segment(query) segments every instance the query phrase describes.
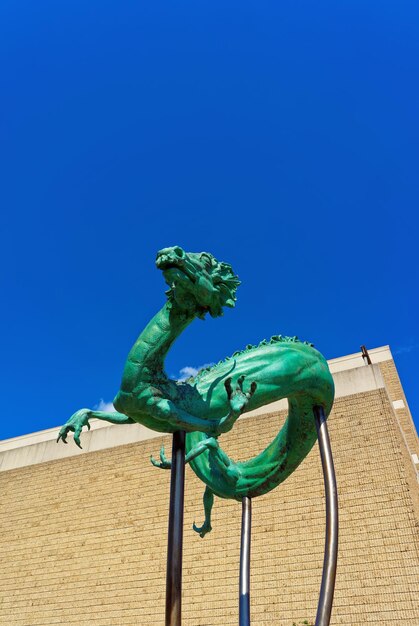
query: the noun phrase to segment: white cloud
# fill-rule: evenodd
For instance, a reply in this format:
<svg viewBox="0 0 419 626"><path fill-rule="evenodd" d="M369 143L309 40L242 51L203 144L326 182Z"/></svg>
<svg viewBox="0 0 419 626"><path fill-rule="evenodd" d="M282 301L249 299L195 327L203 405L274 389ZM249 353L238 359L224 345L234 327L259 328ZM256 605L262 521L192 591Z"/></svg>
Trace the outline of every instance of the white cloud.
<svg viewBox="0 0 419 626"><path fill-rule="evenodd" d="M196 376L199 371L200 370L211 366L215 364L213 363L206 363L196 367L190 366L186 366L180 369L179 373L180 375L178 378L179 381L183 381L189 378L189 377Z"/></svg>
<svg viewBox="0 0 419 626"><path fill-rule="evenodd" d="M410 345L400 346L401 347L395 349L394 352L395 355L409 353L418 348L419 344L415 343Z"/></svg>
<svg viewBox="0 0 419 626"><path fill-rule="evenodd" d="M99 411L110 413L114 413L115 409L112 402L106 402L102 397L99 402L99 403L94 406L94 410Z"/></svg>

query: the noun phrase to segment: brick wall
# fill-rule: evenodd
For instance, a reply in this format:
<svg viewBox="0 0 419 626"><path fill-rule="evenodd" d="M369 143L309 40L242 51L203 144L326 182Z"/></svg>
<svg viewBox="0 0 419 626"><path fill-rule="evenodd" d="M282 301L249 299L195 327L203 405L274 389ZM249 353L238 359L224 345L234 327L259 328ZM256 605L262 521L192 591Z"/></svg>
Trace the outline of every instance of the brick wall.
<svg viewBox="0 0 419 626"><path fill-rule="evenodd" d="M149 453L157 453L163 440L170 450L170 437L160 438L0 473L0 625L11 626L48 626L53 624L87 626L131 626L164 624L166 536L170 474L149 465ZM407 463L401 437L387 393L384 389L337 399L329 423L340 496L340 538L339 563L332 623L350 625L374 623L384 626L419 623L417 584L419 579L418 538L411 478L412 466ZM314 620L321 576L324 536L324 499L320 461L317 445L299 468L279 489L253 501L251 604L253 626L292 626L293 621ZM212 533L203 540L191 530L192 522L202 523L202 485L188 468L185 508L183 623L187 626L225 626L238 624L238 578L241 508L238 502L215 500ZM223 436L223 448L236 459L245 459L268 444L278 430L279 416L271 415L240 420L230 434Z"/></svg>
<svg viewBox="0 0 419 626"><path fill-rule="evenodd" d="M379 364L387 389L391 401L403 400L404 408L395 408L395 412L406 439L407 445L411 453L419 455L419 442L416 431L407 402L394 361L389 359Z"/></svg>

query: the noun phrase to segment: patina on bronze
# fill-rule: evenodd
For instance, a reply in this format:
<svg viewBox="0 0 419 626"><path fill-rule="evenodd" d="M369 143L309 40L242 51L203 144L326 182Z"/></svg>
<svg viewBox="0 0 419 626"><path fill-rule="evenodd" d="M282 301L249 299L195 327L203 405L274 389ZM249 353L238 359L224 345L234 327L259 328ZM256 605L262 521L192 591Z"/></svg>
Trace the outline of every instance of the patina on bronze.
<svg viewBox="0 0 419 626"><path fill-rule="evenodd" d="M81 447L80 436L83 426L90 428L89 419L96 418L117 424L140 423L159 432L186 433L186 456L176 460L177 471L172 472L171 511L177 510L178 520L183 520L183 492L182 465L186 462L206 485L204 496L205 519L202 525L193 527L203 538L211 529L211 511L215 495L251 504L249 499L265 494L283 482L300 464L318 439L314 407L321 409L324 424L333 404L334 385L326 360L310 343L299 341L297 337L275 335L255 346L250 345L185 381L171 380L164 371L164 360L174 341L195 318L222 316L224 306L235 307L236 289L240 283L230 265L218 261L209 253L187 253L178 246L161 250L157 255L156 265L162 271L168 287L166 303L145 328L130 351L125 366L120 389L114 400L115 412L111 413L82 409L76 412L59 431L58 438L65 442L69 432L73 431L76 444ZM221 448L218 439L222 434L231 430L240 415L283 398L288 398L289 411L287 419L277 435L264 451L246 462L234 462ZM171 626L180 625L181 539L174 537L173 514L169 526L169 543L172 547L168 560L168 600L166 608L166 623ZM170 470L171 464L162 447L159 461L151 458L153 465ZM173 567L174 560L177 564L177 575Z"/></svg>

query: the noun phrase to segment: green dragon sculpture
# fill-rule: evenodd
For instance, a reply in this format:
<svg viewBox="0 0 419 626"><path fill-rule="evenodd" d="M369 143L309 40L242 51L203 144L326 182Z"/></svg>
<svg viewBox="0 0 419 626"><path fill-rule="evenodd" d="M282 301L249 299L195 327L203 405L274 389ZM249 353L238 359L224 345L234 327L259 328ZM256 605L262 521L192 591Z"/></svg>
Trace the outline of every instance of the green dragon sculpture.
<svg viewBox="0 0 419 626"><path fill-rule="evenodd" d="M169 379L164 371L164 360L175 339L196 318L204 318L208 312L212 317L222 316L224 306L235 307L235 291L240 283L229 264L219 262L209 253L185 253L182 248L177 246L161 250L157 255L156 266L161 269L168 287L167 302L142 332L129 353L125 366L120 390L114 400L115 414L87 409L78 410L60 430L57 439L66 443L68 433L72 431L77 445L81 448L80 437L83 426L90 428L89 419L96 418L116 424L139 423L158 432L186 431L186 461L206 486L204 497L205 519L202 527L193 526L202 537L211 530L211 512L214 496L241 500L244 496L253 497L267 493L288 477L309 453L317 438L313 406L323 406L326 416L330 413L334 396L334 385L326 360L312 345L292 337L274 336L256 346L251 345L213 366L201 370L196 376L184 381ZM287 420L275 438L262 453L245 462L234 462L219 446L218 437L232 428L240 415L283 398L288 398L289 410ZM160 461L150 458L155 466L166 469L171 467L162 447Z"/></svg>

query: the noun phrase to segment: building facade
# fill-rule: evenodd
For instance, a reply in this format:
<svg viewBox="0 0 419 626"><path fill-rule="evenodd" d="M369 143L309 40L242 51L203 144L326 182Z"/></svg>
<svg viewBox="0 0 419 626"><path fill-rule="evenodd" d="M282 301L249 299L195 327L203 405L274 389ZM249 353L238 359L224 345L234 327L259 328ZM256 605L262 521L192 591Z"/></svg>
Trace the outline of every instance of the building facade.
<svg viewBox="0 0 419 626"><path fill-rule="evenodd" d="M149 454L157 455L163 442L170 453L171 439L137 425L114 426L96 420L90 432L82 433L83 452L71 442L68 446L56 445L57 428L0 442L0 625L14 626L76 625L81 626L140 626L164 624L166 544L170 473L152 467ZM332 624L359 625L419 624L419 549L418 439L389 347L370 350L371 365L359 353L328 361L336 384L336 401L328 421L339 491L340 531L339 558ZM324 492L320 459L317 444L295 473L276 490L253 501L251 572L251 613L254 626L291 626L304 620L314 621L322 572L325 527ZM202 540L191 528L203 521L203 485L188 468L186 478L183 577L183 623L187 626L228 626L238 623L238 586L241 508L238 502L215 499L212 532ZM243 460L262 450L274 437L286 415L286 402L282 401L245 415L222 440L223 449L236 460Z"/></svg>

